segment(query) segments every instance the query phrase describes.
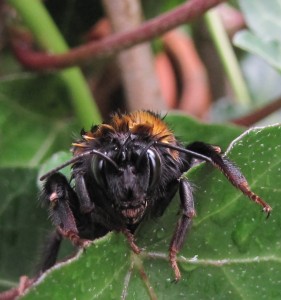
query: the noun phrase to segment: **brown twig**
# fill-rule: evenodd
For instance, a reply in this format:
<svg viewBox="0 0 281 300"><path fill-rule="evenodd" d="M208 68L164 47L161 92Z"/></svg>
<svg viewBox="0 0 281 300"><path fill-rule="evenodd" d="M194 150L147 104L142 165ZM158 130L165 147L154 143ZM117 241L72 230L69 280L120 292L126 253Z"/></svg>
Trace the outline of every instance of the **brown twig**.
<svg viewBox="0 0 281 300"><path fill-rule="evenodd" d="M279 98L272 102L257 110L253 112L248 115L238 118L230 120L230 122L239 125L246 126L250 126L263 119L269 115L275 112L280 109L281 109L281 98Z"/></svg>
<svg viewBox="0 0 281 300"><path fill-rule="evenodd" d="M16 287L6 291L0 293L0 300L14 300L23 295L26 290L31 287L35 280L36 279L32 278L31 279L26 276L21 276L20 279L19 285Z"/></svg>
<svg viewBox="0 0 281 300"><path fill-rule="evenodd" d="M159 16L144 23L135 29L130 30L126 32L117 33L106 38L100 41L94 41L73 49L67 53L54 55L37 52L32 50L30 44L18 39L12 39L12 46L15 54L21 63L30 69L41 70L62 68L84 63L96 57L103 57L111 55L123 49L129 48L134 45L151 39L162 34L167 31L174 28L183 23L192 21L200 16L209 9L226 0L191 0L186 3L165 14Z"/></svg>

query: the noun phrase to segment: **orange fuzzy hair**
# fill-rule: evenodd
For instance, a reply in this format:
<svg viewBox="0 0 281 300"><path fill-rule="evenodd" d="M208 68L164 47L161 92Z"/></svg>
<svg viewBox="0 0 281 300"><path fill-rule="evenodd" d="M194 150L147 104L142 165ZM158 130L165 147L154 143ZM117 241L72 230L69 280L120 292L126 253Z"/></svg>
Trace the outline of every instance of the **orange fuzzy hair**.
<svg viewBox="0 0 281 300"><path fill-rule="evenodd" d="M174 135L172 132L158 115L148 111L138 111L133 113L125 114L114 114L111 120L108 124L102 124L98 126L93 130L89 131L82 135L83 139L77 143L73 143L74 149L74 155L81 153L81 148L85 148L90 140L94 140L100 138L106 134L111 133L116 133L129 132L136 135L141 134L146 134L151 136L156 141L169 144L176 145L176 140ZM170 151L176 160L177 155L177 151Z"/></svg>

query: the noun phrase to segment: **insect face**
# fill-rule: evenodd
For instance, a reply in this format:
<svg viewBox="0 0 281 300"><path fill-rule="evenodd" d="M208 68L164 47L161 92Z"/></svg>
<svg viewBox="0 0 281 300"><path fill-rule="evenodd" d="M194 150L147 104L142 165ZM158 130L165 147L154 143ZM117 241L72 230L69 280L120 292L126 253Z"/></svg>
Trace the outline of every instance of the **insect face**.
<svg viewBox="0 0 281 300"><path fill-rule="evenodd" d="M118 171L109 163L103 160L101 157L93 156L91 166L95 181L109 202L116 213L119 214L126 224L135 224L141 220L150 204L154 191L153 189L159 181L161 177L161 159L157 150L153 148L145 149L146 145L140 144L136 141L136 137L127 136L124 143L118 139L118 144L113 145L112 149L107 150L107 154L118 166Z"/></svg>

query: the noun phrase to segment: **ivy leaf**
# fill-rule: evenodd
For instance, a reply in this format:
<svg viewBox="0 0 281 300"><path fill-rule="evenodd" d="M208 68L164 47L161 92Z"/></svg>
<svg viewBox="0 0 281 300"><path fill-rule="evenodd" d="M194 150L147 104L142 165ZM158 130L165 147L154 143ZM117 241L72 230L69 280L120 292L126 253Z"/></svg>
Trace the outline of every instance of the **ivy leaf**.
<svg viewBox="0 0 281 300"><path fill-rule="evenodd" d="M281 43L280 32L281 26L279 21L279 17L281 12L281 5L279 1L275 0L268 2L261 0L256 0L254 6L252 0L239 0L239 4L248 24L249 30L242 30L236 34L233 41L235 45L245 50L258 55L265 59L268 63L280 71L281 71L281 56L280 52L281 48Z"/></svg>
<svg viewBox="0 0 281 300"><path fill-rule="evenodd" d="M168 262L168 252L169 242L178 218L179 204L176 198L161 218L145 222L136 234L137 244L144 249L140 255L132 254L123 235L112 233L96 241L85 252L81 251L77 257L54 267L41 277L39 281L26 295L24 299L48 299L52 298L69 299L114 299L118 298L127 299L204 299L208 298L231 299L243 298L250 299L277 299L280 295L280 283L281 273L280 265L281 235L280 231L281 219L279 212L280 208L281 147L280 143L281 126L277 125L249 130L234 141L229 148L227 154L241 169L250 183L251 188L269 203L273 208L273 213L269 219L261 212L261 208L248 199L227 182L226 177L204 163L186 174L195 187L195 193L197 215L187 240L178 257L182 278L178 284L172 283L174 276Z"/></svg>
<svg viewBox="0 0 281 300"><path fill-rule="evenodd" d="M37 169L27 168L8 168L0 167L0 174L1 179L0 184L1 195L0 208L0 234L1 238L0 257L1 261L0 266L0 289L5 289L17 285L19 277L25 274L31 276L38 260L39 250L50 226L44 210L40 208L39 204L37 200L38 196L38 191L35 184L37 175Z"/></svg>
<svg viewBox="0 0 281 300"><path fill-rule="evenodd" d="M47 219L47 214L40 206L38 202L38 189L36 185L36 181L39 166L45 158L55 151L68 148L71 141L72 130L76 123L70 119L71 114L67 102L67 96L64 86L57 75L45 75L41 76L28 74L21 74L17 75L11 75L1 79L0 84L0 172L1 179L0 184L1 195L0 208L0 234L1 238L0 257L0 290L17 285L20 275L33 275L40 253L40 249L45 237L50 229L50 223Z"/></svg>
<svg viewBox="0 0 281 300"><path fill-rule="evenodd" d="M28 74L22 74L8 77L0 81L0 145L1 149L0 156L0 166L11 167L25 166L32 167L38 166L42 160L52 153L61 149L65 149L66 145L70 145L72 132L75 124L70 117L70 110L67 101L67 97L65 89L59 77L55 75L36 76Z"/></svg>
<svg viewBox="0 0 281 300"><path fill-rule="evenodd" d="M218 145L225 150L232 140L239 136L243 132L243 128L232 124L207 124L201 123L192 118L188 117L183 114L177 114L173 113L166 116L165 120L169 126L174 132L177 138L179 138L184 144L188 144L197 141L202 141L209 144Z"/></svg>

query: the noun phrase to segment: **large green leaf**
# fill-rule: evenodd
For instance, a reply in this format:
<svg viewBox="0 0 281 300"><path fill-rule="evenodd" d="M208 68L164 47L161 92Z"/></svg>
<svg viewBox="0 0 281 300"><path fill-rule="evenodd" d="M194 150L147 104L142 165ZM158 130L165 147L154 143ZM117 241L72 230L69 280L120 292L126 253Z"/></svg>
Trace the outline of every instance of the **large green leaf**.
<svg viewBox="0 0 281 300"><path fill-rule="evenodd" d="M50 227L44 211L37 202L37 197L38 191L35 184L37 175L37 169L19 168L14 169L10 168L0 168L0 188L1 192L0 211L0 234L1 238L0 249L0 289L9 287L17 284L18 279L22 274L32 275L38 261L39 250L47 233L47 228Z"/></svg>
<svg viewBox="0 0 281 300"><path fill-rule="evenodd" d="M70 110L67 103L68 99L63 85L57 75L45 75L41 76L26 74L20 75L11 75L0 80L0 189L1 193L0 210L0 234L1 238L0 257L0 289L6 289L10 286L17 284L19 276L25 274L32 275L40 253L40 248L50 226L45 212L38 204L38 192L36 181L39 166L44 158L55 151L62 149L66 150L70 144L72 132L74 122L70 119Z"/></svg>
<svg viewBox="0 0 281 300"><path fill-rule="evenodd" d="M168 263L168 247L178 216L179 203L175 199L162 218L145 222L136 235L138 245L144 249L140 255L132 254L122 234L111 234L97 241L83 253L79 254L77 258L57 266L44 275L35 287L26 295L26 299L91 299L95 298L104 299L180 299L280 299L281 263L281 235L280 228L281 224L280 209L281 146L280 141L281 125L270 126L270 127L254 129L245 133L231 144L227 155L241 167L253 190L270 203L273 208L273 214L268 220L258 206L250 201L232 186L218 171L204 164L188 172L187 176L193 184L196 203L197 216L194 221L194 225L184 246L178 257L182 278L178 284L173 283L173 273Z"/></svg>
<svg viewBox="0 0 281 300"><path fill-rule="evenodd" d="M281 25L280 21L281 7L280 1L276 0L267 1L261 0L256 0L254 3L250 0L239 0L240 7L245 17L250 30L244 30L236 34L234 38L234 43L241 48L255 54L259 55L274 67L281 71L281 39L280 35Z"/></svg>
<svg viewBox="0 0 281 300"><path fill-rule="evenodd" d="M47 155L64 148L71 143L72 127L73 122L70 117L70 110L68 105L66 92L58 76L53 75L37 76L27 74L11 76L0 81L0 145L1 149L0 156L0 166L37 166Z"/></svg>

